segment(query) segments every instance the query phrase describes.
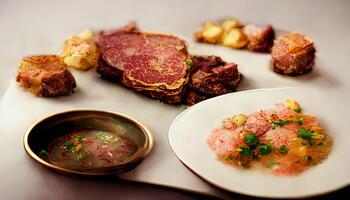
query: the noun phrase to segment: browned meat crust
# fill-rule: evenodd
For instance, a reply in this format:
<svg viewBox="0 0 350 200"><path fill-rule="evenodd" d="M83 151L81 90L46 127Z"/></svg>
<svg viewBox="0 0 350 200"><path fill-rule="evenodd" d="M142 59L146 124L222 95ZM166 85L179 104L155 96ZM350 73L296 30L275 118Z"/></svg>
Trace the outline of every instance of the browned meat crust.
<svg viewBox="0 0 350 200"><path fill-rule="evenodd" d="M99 64L97 68L97 72L104 78L113 81L117 81L119 82L121 80L123 73L124 72L114 67L108 65L103 59L99 59Z"/></svg>
<svg viewBox="0 0 350 200"><path fill-rule="evenodd" d="M274 46L273 46L271 55L273 60L273 70L278 73L283 74L294 76L304 74L312 71L314 64L315 54L316 50L313 44L313 41L304 35L299 33L291 33L280 37L276 40Z"/></svg>
<svg viewBox="0 0 350 200"><path fill-rule="evenodd" d="M25 57L21 62L19 71L16 79L19 84L24 88L30 92L38 96L49 97L53 97L57 96L68 95L72 93L76 87L76 83L74 78L70 72L69 72L60 56L52 55L43 55L39 56L33 56Z"/></svg>
<svg viewBox="0 0 350 200"><path fill-rule="evenodd" d="M261 29L257 27L256 27L258 30L256 34L250 35L249 33L245 32L245 33L247 36L249 41L247 46L246 48L251 51L260 52L270 52L273 45L273 42L275 38L275 32L272 26L270 25L268 25ZM255 26L253 25L247 25L250 26Z"/></svg>
<svg viewBox="0 0 350 200"><path fill-rule="evenodd" d="M238 71L237 65L233 63L227 63L223 61L220 57L212 56L205 57L203 56L195 56L192 58L193 62L193 69L190 76L189 86L194 90L198 91L205 94L212 95L219 95L231 92L233 91L240 80L240 74Z"/></svg>
<svg viewBox="0 0 350 200"><path fill-rule="evenodd" d="M185 89L186 84L184 84L179 88L174 89L172 90L156 88L152 88L146 89L142 86L138 86L136 82L136 85L135 82L131 81L127 78L123 76L121 83L125 86L134 90L135 91L152 98L157 99L165 103L172 104L177 104L181 103L183 98L185 94L186 88Z"/></svg>
<svg viewBox="0 0 350 200"><path fill-rule="evenodd" d="M203 94L200 93L195 91L196 90L189 89L187 93L187 96L185 100L185 104L189 106L191 106L202 101L212 97L212 96L207 95Z"/></svg>
<svg viewBox="0 0 350 200"><path fill-rule="evenodd" d="M125 29L109 33L103 33L98 42L101 49L101 60L97 72L104 78L111 80L120 81L123 85L143 94L162 101L166 103L175 104L180 103L184 94L184 88L188 81L189 71L185 61L188 59L187 45L184 41L172 36L159 34L143 33L134 28Z"/></svg>
<svg viewBox="0 0 350 200"><path fill-rule="evenodd" d="M67 70L64 71L64 72L57 74L54 75L43 79L42 86L41 94L39 94L39 96L50 97L59 96L63 96L68 95L72 93L76 87L76 83L74 78L71 73Z"/></svg>
<svg viewBox="0 0 350 200"><path fill-rule="evenodd" d="M192 105L206 99L216 96L228 93L235 91L241 79L241 76L239 72L236 64L232 63L228 63L224 62L221 58L214 56L192 56L192 68L188 85L189 89L185 103L188 105Z"/></svg>

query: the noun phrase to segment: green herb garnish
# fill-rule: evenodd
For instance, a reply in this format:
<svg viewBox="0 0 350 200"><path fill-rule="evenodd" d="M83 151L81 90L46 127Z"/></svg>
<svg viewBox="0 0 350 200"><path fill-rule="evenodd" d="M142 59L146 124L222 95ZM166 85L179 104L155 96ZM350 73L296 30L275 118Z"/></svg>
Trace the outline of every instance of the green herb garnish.
<svg viewBox="0 0 350 200"><path fill-rule="evenodd" d="M194 62L190 59L187 59L185 62L187 66L192 67L193 63Z"/></svg>
<svg viewBox="0 0 350 200"><path fill-rule="evenodd" d="M82 145L82 137L78 135L76 136L75 136L72 140L64 142L62 146L63 146L63 147L66 152L75 153L79 151L81 149Z"/></svg>
<svg viewBox="0 0 350 200"><path fill-rule="evenodd" d="M73 139L79 142L80 144L82 141L82 137L78 135Z"/></svg>
<svg viewBox="0 0 350 200"><path fill-rule="evenodd" d="M290 123L294 121L292 120L280 120L276 122L272 122L271 124L273 128L277 128L276 127L285 125Z"/></svg>
<svg viewBox="0 0 350 200"><path fill-rule="evenodd" d="M287 154L289 150L288 149L286 146L287 145L281 145L278 150L281 154Z"/></svg>
<svg viewBox="0 0 350 200"><path fill-rule="evenodd" d="M242 148L240 152L239 152L241 156L248 157L252 157L253 155L253 150L249 148Z"/></svg>
<svg viewBox="0 0 350 200"><path fill-rule="evenodd" d="M323 137L323 135L316 133L314 133L310 130L304 129L300 129L298 133L298 135L299 137L304 139L307 140L310 146L313 146L313 142L312 139L318 139Z"/></svg>
<svg viewBox="0 0 350 200"><path fill-rule="evenodd" d="M74 146L74 144L72 142L68 141L64 143L63 142L63 147L66 152L76 153L74 152L76 152Z"/></svg>
<svg viewBox="0 0 350 200"><path fill-rule="evenodd" d="M233 160L235 158L231 155L227 156L225 156L224 159L228 161L231 160Z"/></svg>
<svg viewBox="0 0 350 200"><path fill-rule="evenodd" d="M306 158L307 161L311 161L312 159L313 158L309 155L307 155Z"/></svg>
<svg viewBox="0 0 350 200"><path fill-rule="evenodd" d="M276 122L272 122L271 124L273 128L275 128L279 126L281 126L294 122L299 123L297 124L302 125L303 121L303 118L301 118L297 120L281 120L280 118L280 120Z"/></svg>
<svg viewBox="0 0 350 200"><path fill-rule="evenodd" d="M270 163L267 165L267 168L272 169L276 169L278 167L278 163L274 162Z"/></svg>
<svg viewBox="0 0 350 200"><path fill-rule="evenodd" d="M101 140L105 143L110 143L112 138L112 136L109 136L104 134L100 132L99 131L96 135L96 138Z"/></svg>
<svg viewBox="0 0 350 200"><path fill-rule="evenodd" d="M262 145L260 146L259 147L259 154L262 155L266 155L270 153L271 151L272 153L272 149L273 149L271 145Z"/></svg>
<svg viewBox="0 0 350 200"><path fill-rule="evenodd" d="M298 132L298 136L301 138L306 139L311 139L311 138L313 134L311 130L304 129L300 129Z"/></svg>
<svg viewBox="0 0 350 200"><path fill-rule="evenodd" d="M301 118L297 120L294 121L300 125L302 125L302 124L304 120L305 119Z"/></svg>
<svg viewBox="0 0 350 200"><path fill-rule="evenodd" d="M298 131L298 135L299 137L304 139L308 141L309 145L309 146L313 146L313 143L312 138L316 136L317 137L321 134L312 133L312 131L310 130L305 129L301 129Z"/></svg>
<svg viewBox="0 0 350 200"><path fill-rule="evenodd" d="M293 109L295 112L300 113L302 112L302 109L300 108L296 109Z"/></svg>
<svg viewBox="0 0 350 200"><path fill-rule="evenodd" d="M244 140L247 145L253 149L257 147L259 145L259 141L257 137L257 136L252 133L247 133L249 134L245 135Z"/></svg>

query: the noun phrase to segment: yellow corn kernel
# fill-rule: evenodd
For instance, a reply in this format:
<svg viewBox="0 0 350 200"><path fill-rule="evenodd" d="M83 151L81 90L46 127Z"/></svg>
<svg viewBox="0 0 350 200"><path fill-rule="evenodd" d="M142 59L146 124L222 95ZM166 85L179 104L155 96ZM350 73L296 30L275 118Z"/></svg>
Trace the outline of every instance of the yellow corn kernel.
<svg viewBox="0 0 350 200"><path fill-rule="evenodd" d="M246 122L247 118L245 115L241 114L236 114L238 115L234 115L232 119L232 121L236 126L240 126L244 124Z"/></svg>
<svg viewBox="0 0 350 200"><path fill-rule="evenodd" d="M295 101L291 99L287 99L285 106L296 112L301 112L301 108L299 104Z"/></svg>
<svg viewBox="0 0 350 200"><path fill-rule="evenodd" d="M322 133L324 129L322 128L324 127L318 126L313 126L311 129L312 132L317 133Z"/></svg>

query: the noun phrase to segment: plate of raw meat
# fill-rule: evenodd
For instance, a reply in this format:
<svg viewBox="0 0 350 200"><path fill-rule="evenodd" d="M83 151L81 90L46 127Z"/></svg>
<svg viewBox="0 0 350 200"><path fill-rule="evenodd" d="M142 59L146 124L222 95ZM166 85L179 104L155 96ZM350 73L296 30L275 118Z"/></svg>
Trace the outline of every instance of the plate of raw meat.
<svg viewBox="0 0 350 200"><path fill-rule="evenodd" d="M297 88L277 88L275 89L259 89L220 96L197 104L186 110L175 119L169 130L169 142L174 152L181 162L206 181L216 186L226 190L254 196L274 198L289 198L313 196L338 189L349 184L350 174L346 171L350 163L349 159L344 158L344 154L347 150L346 116L341 116L342 105L331 102L336 102L335 98L325 95L320 92ZM316 106L314 102L316 98L319 102Z"/></svg>

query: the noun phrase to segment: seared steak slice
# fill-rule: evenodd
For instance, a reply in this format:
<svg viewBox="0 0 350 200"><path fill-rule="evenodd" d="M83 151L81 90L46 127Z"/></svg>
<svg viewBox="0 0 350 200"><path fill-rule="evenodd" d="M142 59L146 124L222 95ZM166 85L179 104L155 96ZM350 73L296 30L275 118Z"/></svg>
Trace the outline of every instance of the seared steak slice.
<svg viewBox="0 0 350 200"><path fill-rule="evenodd" d="M227 63L223 61L220 57L214 56L192 56L192 67L189 82L189 90L187 94L186 103L188 105L192 105L206 99L216 96L228 93L235 91L241 79L241 75L238 70L237 65L233 63Z"/></svg>
<svg viewBox="0 0 350 200"><path fill-rule="evenodd" d="M274 71L278 73L289 75L298 75L303 74L309 72L313 69L315 56L316 51L312 40L302 34L294 32L295 33L290 33L280 37L276 40L272 49L271 55L273 60Z"/></svg>
<svg viewBox="0 0 350 200"><path fill-rule="evenodd" d="M273 28L270 24L262 28L259 27L251 24L247 24L249 25L244 26L243 30L244 34L248 37L248 44L246 48L251 51L262 52L270 52L271 48L272 48L274 39L275 39L275 33Z"/></svg>
<svg viewBox="0 0 350 200"><path fill-rule="evenodd" d="M188 80L188 66L185 64L188 57L187 47L185 42L173 36L157 34L144 33L132 31L131 32L123 31L118 31L113 33L101 35L99 42L102 58L106 63L101 62L102 66L99 66L98 71L103 77L119 79L119 74L122 74L121 83L126 86L148 95L154 98L159 99L167 103L180 103L184 87ZM169 102L164 96L173 96ZM109 65L108 69L105 64ZM112 68L116 68L113 72ZM180 99L175 101L173 99Z"/></svg>
<svg viewBox="0 0 350 200"><path fill-rule="evenodd" d="M233 63L227 63L222 60L218 57L214 56L207 56L209 57L201 56L194 56L192 59L192 63L193 69L190 76L189 85L192 89L207 95L219 95L227 93L234 91L236 87L240 80L240 74L238 71L237 65Z"/></svg>
<svg viewBox="0 0 350 200"><path fill-rule="evenodd" d="M97 72L104 78L113 81L120 81L123 75L123 71L120 70L107 64L103 59L99 59L99 64L97 70Z"/></svg>
<svg viewBox="0 0 350 200"><path fill-rule="evenodd" d="M60 56L52 55L42 55L40 56L30 56L26 57L21 61L19 71L16 79L19 84L24 88L30 92L38 96L51 97L71 94L76 86L74 78L67 68Z"/></svg>
<svg viewBox="0 0 350 200"><path fill-rule="evenodd" d="M202 101L212 97L213 96L210 96L203 94L200 93L195 91L196 90L189 89L187 93L187 96L185 102L186 105L191 106Z"/></svg>

